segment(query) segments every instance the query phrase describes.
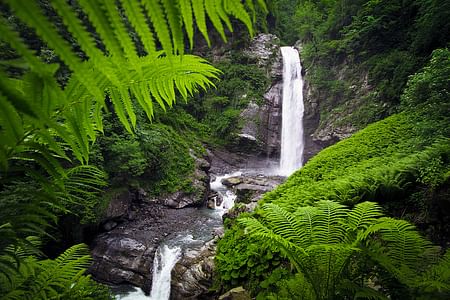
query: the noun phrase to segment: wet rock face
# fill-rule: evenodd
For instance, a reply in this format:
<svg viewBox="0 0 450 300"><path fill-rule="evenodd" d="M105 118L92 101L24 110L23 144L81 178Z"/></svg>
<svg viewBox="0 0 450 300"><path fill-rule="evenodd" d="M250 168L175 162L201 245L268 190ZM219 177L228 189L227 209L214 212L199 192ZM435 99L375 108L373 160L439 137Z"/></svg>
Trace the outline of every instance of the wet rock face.
<svg viewBox="0 0 450 300"><path fill-rule="evenodd" d="M258 66L267 70L269 74L272 78L278 78L282 76L282 61L281 64L281 73L280 70L280 61L279 52L280 42L279 38L275 35L271 34L261 33L254 37L250 43L250 46L244 52L247 56L255 60Z"/></svg>
<svg viewBox="0 0 450 300"><path fill-rule="evenodd" d="M126 283L131 283L135 285L144 287L149 280L149 271L152 266L153 257L156 250L151 241L138 239L136 237L119 234L108 234L98 237L94 242L92 254L94 262L89 271L94 274L96 279L101 281L115 284Z"/></svg>
<svg viewBox="0 0 450 300"><path fill-rule="evenodd" d="M142 203L133 203L130 209L133 214L133 219L126 219L112 230L98 235L90 246L94 262L88 271L96 280L112 284L123 284L127 283L141 287L144 291L149 292L151 287L154 255L160 243L173 234L186 231L191 228L194 222L206 223L208 219L195 208L172 209L160 203L147 200Z"/></svg>
<svg viewBox="0 0 450 300"><path fill-rule="evenodd" d="M273 156L279 152L280 136L281 112L282 72L283 66L279 40L275 35L269 34L258 34L251 42L249 47L243 53L254 60L259 67L263 70L271 83L269 88L262 99L255 101L250 101L246 109L243 110L240 116L243 124L242 130L238 136L237 145L232 148L241 149L247 153L262 154Z"/></svg>
<svg viewBox="0 0 450 300"><path fill-rule="evenodd" d="M126 190L113 197L107 209L105 219L102 223L102 228L104 232L96 237L91 245L93 263L89 270L96 280L113 284L129 283L143 288L146 293L150 291L152 276L153 261L156 250L161 242L171 234L185 230L197 219L203 220L195 207L204 205L209 193L209 172L210 164L207 159L196 157L191 153L194 157L196 169L191 178L193 191L189 193L181 191L163 197L150 199L144 190L140 189L133 191Z"/></svg>
<svg viewBox="0 0 450 300"><path fill-rule="evenodd" d="M284 177L276 176L260 176L256 175L250 176L238 176L226 178L222 180L222 184L233 190L237 197L235 201L236 205L225 214L224 214L223 218L229 218L233 219L243 212L250 212L254 210L258 201L262 198L263 194L274 189L278 185L282 183L285 179Z"/></svg>
<svg viewBox="0 0 450 300"><path fill-rule="evenodd" d="M212 240L197 248L191 249L189 251L185 252L181 260L177 262L177 263L172 271L171 292L171 299L175 300L182 299L198 299L202 296L208 294L209 290L213 283L214 265L214 259L216 251L216 241Z"/></svg>

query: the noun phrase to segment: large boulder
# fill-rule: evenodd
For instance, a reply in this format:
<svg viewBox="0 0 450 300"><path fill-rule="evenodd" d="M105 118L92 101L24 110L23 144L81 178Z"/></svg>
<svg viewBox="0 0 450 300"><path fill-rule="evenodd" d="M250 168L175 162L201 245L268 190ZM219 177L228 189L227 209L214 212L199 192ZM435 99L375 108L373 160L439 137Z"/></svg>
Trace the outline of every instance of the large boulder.
<svg viewBox="0 0 450 300"><path fill-rule="evenodd" d="M153 258L156 249L155 245L147 241L123 234L115 234L105 233L94 241L92 248L93 263L89 271L94 274L96 279L100 281L115 284L129 283L143 288L149 290L148 284L150 280Z"/></svg>
<svg viewBox="0 0 450 300"><path fill-rule="evenodd" d="M204 295L208 294L209 290L212 286L213 282L214 264L214 259L216 251L216 240L212 240L199 247L190 249L184 253L183 257L177 263L172 271L171 292L171 299L197 299Z"/></svg>
<svg viewBox="0 0 450 300"><path fill-rule="evenodd" d="M257 205L258 201L262 198L263 194L274 189L278 185L282 183L285 179L285 177L277 176L246 175L245 175L241 176L235 176L222 179L222 184L233 190L236 195L235 206L222 216L223 218L234 219L240 214L244 212L250 212L254 210Z"/></svg>

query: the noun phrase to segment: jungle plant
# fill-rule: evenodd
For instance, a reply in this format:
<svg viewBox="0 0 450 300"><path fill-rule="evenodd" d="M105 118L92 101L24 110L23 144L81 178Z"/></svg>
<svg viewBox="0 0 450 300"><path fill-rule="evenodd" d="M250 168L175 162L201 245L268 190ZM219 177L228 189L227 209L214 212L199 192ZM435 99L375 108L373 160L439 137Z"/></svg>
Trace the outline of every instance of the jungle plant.
<svg viewBox="0 0 450 300"><path fill-rule="evenodd" d="M200 0L123 0L119 1L97 0L64 1L60 0L45 1L3 0L0 20L1 46L8 45L8 56L0 58L0 177L2 189L15 183L15 178L29 178L37 186L32 195L14 194L15 203L0 212L0 260L2 281L16 282L22 278L21 270L30 256L17 255L18 248L39 252L38 248L27 240L28 236L44 236L48 226L56 221L59 214L67 211L69 202L79 204L84 192L97 191L105 175L94 167L87 167L91 146L103 129L102 115L111 107L127 131L133 134L137 119L134 105L139 105L150 119L154 116L153 102L165 109L173 105L179 95L185 100L199 89L206 89L219 71L197 56L185 54L185 33L192 49L195 25L208 43L207 18L223 39L226 39L224 25L231 31L231 16L243 22L251 33L255 9L254 1L226 0L222 1ZM86 280L81 271L78 276L66 281L59 281L54 277L49 277L49 286L53 280L62 289L53 289L48 293L38 293L27 298L58 298L75 283L74 279ZM35 52L24 37L33 31L58 63L50 64ZM12 285L8 292L19 296L27 286ZM84 270L86 264L76 261L67 265L74 270ZM78 165L85 171L82 177L66 167ZM57 73L63 69L69 76L64 80L57 80ZM265 9L264 1L258 0L259 7ZM23 201L29 196L31 201Z"/></svg>
<svg viewBox="0 0 450 300"><path fill-rule="evenodd" d="M403 220L384 217L379 206L372 202L363 202L350 209L333 201L318 201L315 206L299 207L293 214L274 204L265 204L259 212L262 218L247 217L237 220L246 227L246 232L252 237L258 237L270 244L274 244L288 259L298 273L297 279L304 289L308 289L315 299L338 299L346 296L379 299L386 299L390 292L383 284L385 272L413 291L415 296L446 297L450 291L450 254L446 253L442 259L438 260L438 250L422 237L411 224ZM382 286L378 289L372 288L377 284Z"/></svg>
<svg viewBox="0 0 450 300"><path fill-rule="evenodd" d="M28 253L23 249L19 248L15 250L22 260L18 268L18 275L11 280L7 280L4 274L0 274L0 292L3 299L74 299L110 299L110 295L108 289L100 286L87 276L82 276L85 270L89 265L91 261L88 247L82 243L71 247L55 259L38 260L34 253Z"/></svg>

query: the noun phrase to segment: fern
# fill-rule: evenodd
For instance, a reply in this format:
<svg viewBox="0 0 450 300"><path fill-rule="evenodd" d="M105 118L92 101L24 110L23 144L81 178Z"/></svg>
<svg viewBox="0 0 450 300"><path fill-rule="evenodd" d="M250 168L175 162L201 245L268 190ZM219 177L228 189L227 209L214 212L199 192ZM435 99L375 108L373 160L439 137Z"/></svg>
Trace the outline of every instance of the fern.
<svg viewBox="0 0 450 300"><path fill-rule="evenodd" d="M79 296L84 284L91 284L81 273L86 264L79 260L59 265L60 269L67 267L66 280L58 281L49 271L55 272L55 263L51 261L40 261L31 256L23 257L14 250L32 246L27 240L28 236L44 236L49 226L55 223L58 215L78 206L89 206L87 200L96 195L104 184L104 174L93 168L87 167L91 145L99 132L103 131L102 115L106 107L105 98L109 96L115 111L126 130L132 133L136 126L135 104L140 105L151 120L154 113L154 101L163 108L172 107L179 93L185 100L199 90L209 88L219 71L200 58L192 55L184 55L184 36L186 32L192 48L195 24L208 41L205 10L217 31L223 32L221 19L231 29L230 15L234 15L243 20L242 16L248 15L244 6L240 5L230 10L223 9L223 1L205 0L200 1L132 0L109 1L105 0L80 0L75 3L57 0L49 3L64 24L64 28L55 28L51 17L44 14L39 1L5 0L4 4L25 24L35 31L39 37L59 58L62 63L50 65L40 60L5 17L0 17L0 39L12 47L20 57L23 76L11 78L0 69L0 165L1 177L8 181L8 170L19 167L19 173L28 173L38 185L31 198L21 195L13 206L0 211L1 221L0 263L3 282L16 280L16 288L8 292L9 299L65 297L69 299L72 292L67 289L74 282L73 289L80 284ZM70 79L62 85L55 79L56 70L64 65L70 69ZM132 27L145 48L145 55L138 53L137 45L126 29ZM86 55L81 58L68 41L67 31L71 40ZM17 65L17 61L1 61L4 70ZM63 167L76 165L74 158L82 165L69 170ZM252 24L243 22L250 30ZM32 165L31 171L25 164ZM86 299L92 296L83 294Z"/></svg>
<svg viewBox="0 0 450 300"><path fill-rule="evenodd" d="M377 274L377 268L382 267L401 282L421 295L428 293L424 282L428 282L432 293L448 293L449 275L448 269L449 257L447 253L440 261L434 247L418 234L414 226L405 221L384 217L377 204L369 202L360 203L351 210L340 204L329 201L318 201L315 207L303 207L292 213L274 204L264 204L260 211L261 221L251 217L238 218L238 222L245 227L245 232L266 242L276 244L280 250L311 285L317 299L327 299L337 293L336 289L353 294L355 298L365 297L375 299L385 299L385 296L366 285L349 284L356 279L351 276L361 276L361 272L353 275L352 269L371 260L373 269L365 270L368 274Z"/></svg>
<svg viewBox="0 0 450 300"><path fill-rule="evenodd" d="M0 283L2 283L2 299L45 299L58 298L62 296L66 299L70 298L70 295L74 295L84 293L83 289L88 285L95 285L89 278L84 275L85 270L89 265L91 260L87 246L83 244L79 244L71 247L54 260L39 260L29 255L22 264L19 272L9 283L5 285L4 278L0 277Z"/></svg>

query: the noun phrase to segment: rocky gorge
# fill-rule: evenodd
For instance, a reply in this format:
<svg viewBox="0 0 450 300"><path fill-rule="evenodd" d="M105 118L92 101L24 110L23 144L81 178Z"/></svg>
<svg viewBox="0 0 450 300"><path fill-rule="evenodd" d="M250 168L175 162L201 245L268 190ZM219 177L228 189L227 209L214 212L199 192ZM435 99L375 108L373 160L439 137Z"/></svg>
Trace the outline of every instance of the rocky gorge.
<svg viewBox="0 0 450 300"><path fill-rule="evenodd" d="M242 170L242 174L223 179L221 183L236 194L236 206L225 213L223 218L234 218L241 213L253 210L264 193L273 189L285 179L271 174L277 166L280 153L281 127L282 61L279 38L271 34L260 34L251 41L249 47L242 52L261 69L265 72L270 84L262 99L251 99L240 115L242 125L230 149L210 149L204 157L197 157L192 150L191 155L195 161L195 170L190 178L192 192L179 191L158 197L151 197L142 189L124 191L111 199L102 224L102 232L93 241L91 246L94 262L89 271L99 281L111 284L131 284L142 288L144 292L149 293L151 288L154 259L156 251L162 243L172 240L179 240L188 235L189 242L183 242L182 256L172 271L172 299L195 299L208 297L213 281L214 267L215 243L222 231L222 216L213 211L223 200L219 194L210 190L210 182L217 176ZM319 115L318 105L310 95L305 102L305 161L327 144L314 139L314 132L317 128ZM306 83L304 94L312 95Z"/></svg>

